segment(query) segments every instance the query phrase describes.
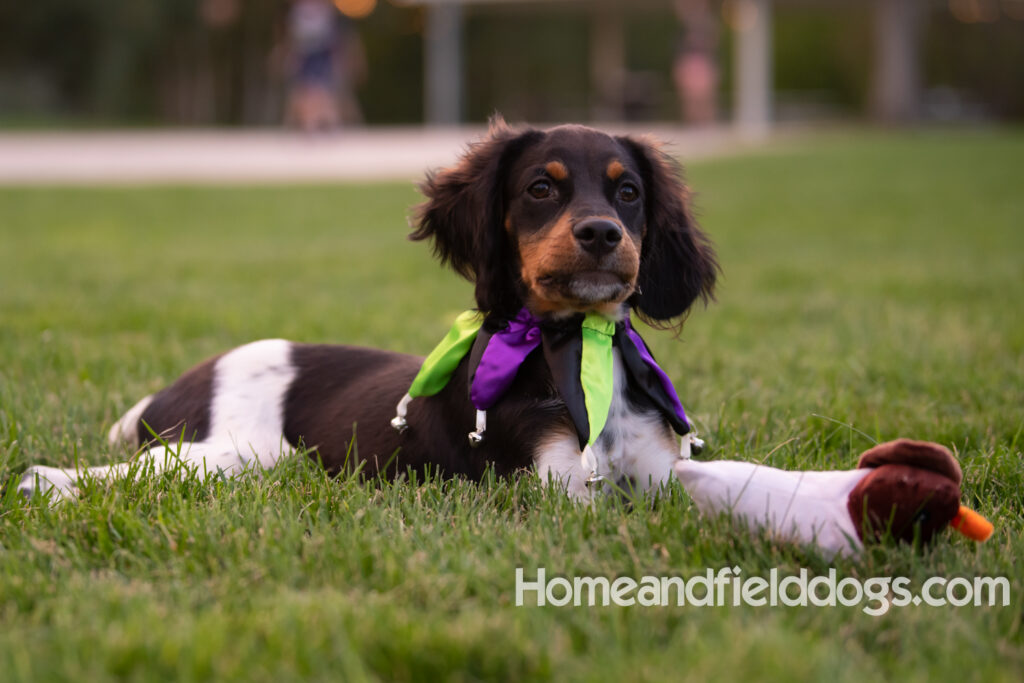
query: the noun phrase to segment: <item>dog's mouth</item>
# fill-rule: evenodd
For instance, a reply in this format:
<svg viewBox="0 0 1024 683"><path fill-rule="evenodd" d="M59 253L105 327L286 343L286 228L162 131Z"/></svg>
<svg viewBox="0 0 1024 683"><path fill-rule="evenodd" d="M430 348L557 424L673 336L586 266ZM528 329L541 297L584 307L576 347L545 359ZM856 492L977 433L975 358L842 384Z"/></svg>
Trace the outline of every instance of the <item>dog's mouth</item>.
<svg viewBox="0 0 1024 683"><path fill-rule="evenodd" d="M574 304L583 306L608 303L618 303L626 299L633 291L634 279L631 275L605 270L580 270L582 271L551 273L537 278L536 283L549 296L553 295L567 304Z"/></svg>

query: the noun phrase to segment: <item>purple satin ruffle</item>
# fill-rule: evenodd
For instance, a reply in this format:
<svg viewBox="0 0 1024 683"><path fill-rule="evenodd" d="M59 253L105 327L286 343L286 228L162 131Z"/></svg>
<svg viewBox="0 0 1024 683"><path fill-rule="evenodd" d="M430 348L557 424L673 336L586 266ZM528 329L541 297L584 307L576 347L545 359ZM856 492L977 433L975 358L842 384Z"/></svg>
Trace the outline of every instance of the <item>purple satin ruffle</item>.
<svg viewBox="0 0 1024 683"><path fill-rule="evenodd" d="M478 410L487 410L502 396L512 383L520 366L529 354L541 344L541 332L538 320L524 308L509 323L507 328L494 333L491 337L482 355L474 376L470 390L471 401Z"/></svg>

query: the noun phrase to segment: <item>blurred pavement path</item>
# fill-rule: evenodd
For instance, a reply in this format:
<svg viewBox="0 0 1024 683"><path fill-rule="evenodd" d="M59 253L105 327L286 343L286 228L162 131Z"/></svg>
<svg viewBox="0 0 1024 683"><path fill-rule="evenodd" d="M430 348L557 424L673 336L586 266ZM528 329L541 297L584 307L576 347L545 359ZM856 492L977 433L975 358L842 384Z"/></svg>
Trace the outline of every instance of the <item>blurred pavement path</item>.
<svg viewBox="0 0 1024 683"><path fill-rule="evenodd" d="M114 131L96 132L0 132L0 185L74 184L81 185L178 183L199 184L412 180L420 178L425 170L450 165L470 141L480 138L487 130L481 126L449 128L368 128L313 135L271 130ZM731 128L689 129L663 126L629 127L611 125L601 127L616 133L651 134L669 144L667 150L687 160L739 151L752 145L739 139Z"/></svg>

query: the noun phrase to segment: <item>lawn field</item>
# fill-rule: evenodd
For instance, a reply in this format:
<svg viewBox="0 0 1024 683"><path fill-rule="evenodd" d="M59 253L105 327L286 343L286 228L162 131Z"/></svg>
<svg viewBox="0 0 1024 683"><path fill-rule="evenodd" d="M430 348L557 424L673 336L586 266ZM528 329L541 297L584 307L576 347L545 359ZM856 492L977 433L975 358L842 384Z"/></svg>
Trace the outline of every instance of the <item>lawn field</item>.
<svg viewBox="0 0 1024 683"><path fill-rule="evenodd" d="M513 481L397 483L332 480L303 458L287 462L257 480L161 478L86 487L79 502L53 507L19 498L12 485L28 464L100 464L129 454L109 452L105 431L126 408L207 356L262 336L360 344L426 354L471 300L471 287L435 265L426 246L405 241L408 208L418 197L409 185L0 189L0 482L7 485L0 502L0 675L3 681L638 680L1020 681L1024 674L1024 261L1024 133L990 131L836 135L687 166L699 218L716 243L724 272L714 305L694 312L678 339L662 331L645 335L710 446L704 457L749 459L791 469L848 468L875 442L903 436L938 441L957 451L965 472L964 501L995 522L996 534L983 546L948 533L929 549L875 545L858 558L829 562L811 550L745 533L722 519L703 519L678 485L651 505L611 500L577 507L530 476ZM744 577L826 572L834 565L840 577L909 577L915 591L930 577L1008 576L1010 606L907 606L871 617L859 606L839 607L515 607L515 569L552 576L692 576L736 566Z"/></svg>

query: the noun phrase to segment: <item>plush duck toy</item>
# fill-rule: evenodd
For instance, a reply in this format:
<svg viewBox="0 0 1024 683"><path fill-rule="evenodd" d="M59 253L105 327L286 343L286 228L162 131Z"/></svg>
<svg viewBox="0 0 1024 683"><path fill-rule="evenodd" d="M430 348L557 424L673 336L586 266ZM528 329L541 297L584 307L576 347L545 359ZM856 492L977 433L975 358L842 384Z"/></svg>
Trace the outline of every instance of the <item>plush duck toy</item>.
<svg viewBox="0 0 1024 683"><path fill-rule="evenodd" d="M985 541L994 529L984 517L960 504L961 468L949 450L938 444L902 439L877 445L861 455L856 469L847 471L786 471L749 462L680 460L674 468L677 475L703 515L728 512L754 530L766 530L788 540L815 545L829 555L857 553L866 541L889 534L899 541L912 542L916 536L925 544L949 524L973 540Z"/></svg>

